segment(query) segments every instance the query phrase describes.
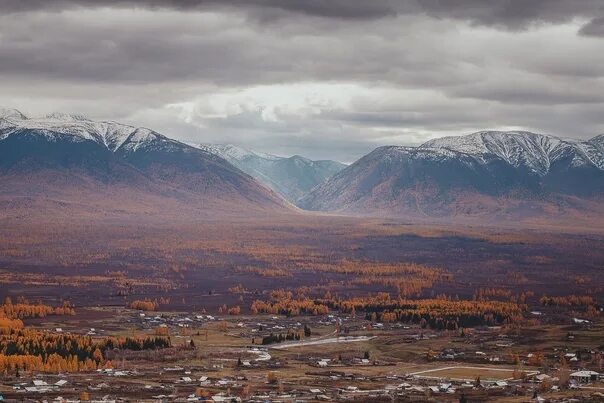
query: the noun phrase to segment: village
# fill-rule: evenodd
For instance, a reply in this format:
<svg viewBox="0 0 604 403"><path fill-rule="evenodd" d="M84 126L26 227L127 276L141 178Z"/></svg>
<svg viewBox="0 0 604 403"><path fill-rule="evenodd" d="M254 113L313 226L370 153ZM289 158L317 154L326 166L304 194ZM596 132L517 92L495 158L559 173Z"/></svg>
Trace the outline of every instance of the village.
<svg viewBox="0 0 604 403"><path fill-rule="evenodd" d="M172 345L168 348L137 351L115 350L106 354L112 366L88 372L48 374L24 371L17 375L5 373L0 384L0 396L3 401L130 401L134 400L165 401L258 402L328 401L429 401L442 402L475 401L563 401L574 396L595 401L604 400L604 374L600 347L604 326L592 323L578 323L570 317L563 337L553 341L544 336L538 348L526 344L527 331L534 333L537 329L507 329L497 326L451 331L434 330L411 324L371 322L365 319L336 313L310 317L290 317L278 315L232 316L177 312L145 312L128 309L96 308L87 312L89 319L102 312L97 320L57 322L56 318L35 325L47 332L76 333L93 338L116 334L168 336ZM560 328L553 328L545 335L560 334ZM112 309L113 318L108 321L106 313Z"/></svg>

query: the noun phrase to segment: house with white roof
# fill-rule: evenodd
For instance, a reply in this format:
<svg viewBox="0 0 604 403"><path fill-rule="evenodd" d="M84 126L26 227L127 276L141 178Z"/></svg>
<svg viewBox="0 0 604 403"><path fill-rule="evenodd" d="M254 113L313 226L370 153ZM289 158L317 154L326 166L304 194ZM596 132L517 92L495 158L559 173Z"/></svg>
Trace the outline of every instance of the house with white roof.
<svg viewBox="0 0 604 403"><path fill-rule="evenodd" d="M579 383L588 383L597 381L599 376L599 373L594 371L587 370L583 370L581 371L577 371L570 374L570 379L575 381Z"/></svg>

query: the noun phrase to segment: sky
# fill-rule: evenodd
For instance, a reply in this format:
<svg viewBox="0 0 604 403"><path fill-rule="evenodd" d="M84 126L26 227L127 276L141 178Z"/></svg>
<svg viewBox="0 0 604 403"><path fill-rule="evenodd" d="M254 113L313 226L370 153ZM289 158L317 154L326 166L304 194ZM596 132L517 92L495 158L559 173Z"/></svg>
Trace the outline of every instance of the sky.
<svg viewBox="0 0 604 403"><path fill-rule="evenodd" d="M380 145L418 145L431 138L465 134L486 129L522 129L564 137L587 139L604 132L604 3L600 0L328 0L1 0L0 5L0 105L18 109L31 116L65 112L152 128L170 137L195 143L231 143L270 153L351 162Z"/></svg>

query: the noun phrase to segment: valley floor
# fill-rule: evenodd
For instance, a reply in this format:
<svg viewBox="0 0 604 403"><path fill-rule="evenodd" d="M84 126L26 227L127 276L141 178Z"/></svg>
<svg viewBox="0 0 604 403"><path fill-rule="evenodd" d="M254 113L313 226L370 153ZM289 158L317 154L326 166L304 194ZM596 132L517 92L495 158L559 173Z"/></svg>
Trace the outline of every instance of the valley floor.
<svg viewBox="0 0 604 403"><path fill-rule="evenodd" d="M597 374L584 380L573 374L582 369L602 373L604 275L604 234L590 230L537 227L523 229L417 223L320 215L296 215L260 220L248 219L178 222L99 220L34 223L24 219L0 227L0 298L8 298L0 311L0 362L3 374L0 393L5 399L106 398L185 400L214 396L215 401L232 397L248 401L287 400L459 401L462 395L470 401L526 401L536 393L554 401L572 397L585 401L601 400L604 387ZM73 356L55 347L59 340L73 340L84 349ZM39 362L26 357L40 355L35 343L46 349ZM47 361L54 352L65 360Z"/></svg>

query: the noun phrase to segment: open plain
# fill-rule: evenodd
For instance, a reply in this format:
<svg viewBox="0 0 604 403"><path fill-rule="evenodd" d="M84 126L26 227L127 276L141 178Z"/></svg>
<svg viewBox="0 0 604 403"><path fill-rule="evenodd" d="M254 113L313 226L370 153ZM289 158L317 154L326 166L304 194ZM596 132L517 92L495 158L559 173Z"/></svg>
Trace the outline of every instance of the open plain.
<svg viewBox="0 0 604 403"><path fill-rule="evenodd" d="M597 376L586 383L570 375L582 370L601 372L604 329L599 302L604 298L602 233L586 229L534 227L522 231L469 225L452 225L320 215L275 216L271 223L252 220L157 223L131 223L97 219L36 225L27 220L2 226L0 283L5 312L22 305L54 308L43 314L20 314L23 337L50 339L69 337L100 350L88 365L83 351L76 372L57 367L4 363L4 399L45 398L184 400L196 397L254 400L449 401L523 401L537 395L552 399L576 397L597 402L603 390ZM0 340L5 350L12 341L20 344L9 331ZM69 312L55 311L62 306L71 307ZM72 247L75 238L82 247Z"/></svg>

